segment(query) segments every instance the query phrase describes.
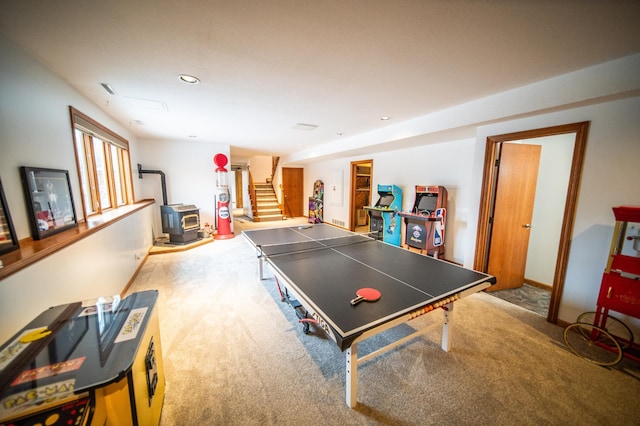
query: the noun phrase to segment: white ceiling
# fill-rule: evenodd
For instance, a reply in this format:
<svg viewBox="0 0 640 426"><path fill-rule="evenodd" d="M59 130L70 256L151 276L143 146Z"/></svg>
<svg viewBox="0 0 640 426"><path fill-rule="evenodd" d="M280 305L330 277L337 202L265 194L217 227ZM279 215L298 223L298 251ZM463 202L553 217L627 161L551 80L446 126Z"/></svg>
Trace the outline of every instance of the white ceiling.
<svg viewBox="0 0 640 426"><path fill-rule="evenodd" d="M231 145L231 156L257 154L284 155L421 116L445 108L628 55L640 51L640 0L628 0L189 0L75 0L24 0L0 2L0 30L142 139L194 140ZM182 72L200 77L199 85L188 86L177 79ZM315 130L294 130L297 123L318 125ZM99 83L109 83L117 94L109 95ZM380 121L381 116L391 116L391 121Z"/></svg>

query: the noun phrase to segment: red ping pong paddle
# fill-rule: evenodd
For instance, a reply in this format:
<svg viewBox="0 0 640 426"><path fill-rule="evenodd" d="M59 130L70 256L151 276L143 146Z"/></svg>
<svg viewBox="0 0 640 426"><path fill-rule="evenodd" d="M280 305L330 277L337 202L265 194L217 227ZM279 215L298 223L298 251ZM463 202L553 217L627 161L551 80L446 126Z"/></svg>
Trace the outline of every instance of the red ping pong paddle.
<svg viewBox="0 0 640 426"><path fill-rule="evenodd" d="M355 305L361 301L366 300L364 301L374 302L380 299L381 295L380 291L372 288L361 288L356 291L357 297L350 301L351 305Z"/></svg>

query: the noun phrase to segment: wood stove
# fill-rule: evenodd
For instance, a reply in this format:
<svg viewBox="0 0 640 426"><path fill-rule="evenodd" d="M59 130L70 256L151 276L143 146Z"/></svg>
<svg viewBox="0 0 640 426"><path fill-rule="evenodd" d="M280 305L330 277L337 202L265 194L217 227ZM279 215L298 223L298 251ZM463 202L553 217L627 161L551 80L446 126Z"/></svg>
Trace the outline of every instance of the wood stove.
<svg viewBox="0 0 640 426"><path fill-rule="evenodd" d="M175 204L161 205L162 231L169 234L171 243L180 244L188 243L198 239L198 230L200 229L199 210L195 205Z"/></svg>

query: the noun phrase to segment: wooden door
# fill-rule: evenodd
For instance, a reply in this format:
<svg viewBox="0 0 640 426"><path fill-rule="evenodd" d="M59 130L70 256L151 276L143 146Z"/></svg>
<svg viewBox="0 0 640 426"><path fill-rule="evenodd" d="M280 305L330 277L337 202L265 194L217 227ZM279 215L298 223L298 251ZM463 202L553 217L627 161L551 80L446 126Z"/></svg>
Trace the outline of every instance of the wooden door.
<svg viewBox="0 0 640 426"><path fill-rule="evenodd" d="M282 195L284 215L287 217L300 217L304 216L303 199L304 169L300 168L282 168Z"/></svg>
<svg viewBox="0 0 640 426"><path fill-rule="evenodd" d="M492 219L488 266L488 273L497 277L497 284L486 290L493 291L519 287L523 285L531 224L541 150L541 146L521 144L503 143L500 152L497 181L495 195L495 204Z"/></svg>

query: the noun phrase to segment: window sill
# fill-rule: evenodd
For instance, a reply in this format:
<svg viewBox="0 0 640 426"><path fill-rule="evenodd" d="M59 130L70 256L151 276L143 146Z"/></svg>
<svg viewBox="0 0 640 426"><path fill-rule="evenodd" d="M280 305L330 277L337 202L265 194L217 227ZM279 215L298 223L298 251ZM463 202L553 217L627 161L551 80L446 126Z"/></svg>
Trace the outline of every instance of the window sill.
<svg viewBox="0 0 640 426"><path fill-rule="evenodd" d="M110 211L97 217L93 217L89 220L85 222L79 223L78 227L64 231L42 240L34 240L30 237L19 241L19 248L15 250L0 256L3 266L0 270L0 281L48 256L57 252L140 210L154 203L154 199L143 200L133 204Z"/></svg>

